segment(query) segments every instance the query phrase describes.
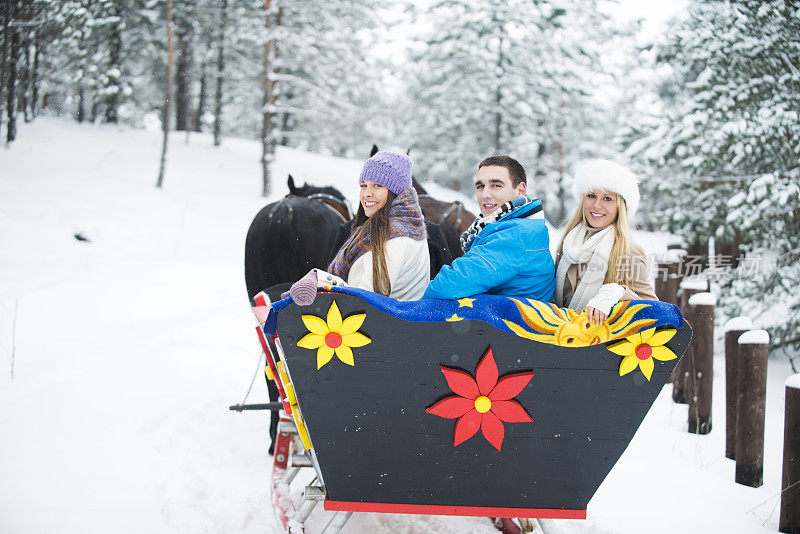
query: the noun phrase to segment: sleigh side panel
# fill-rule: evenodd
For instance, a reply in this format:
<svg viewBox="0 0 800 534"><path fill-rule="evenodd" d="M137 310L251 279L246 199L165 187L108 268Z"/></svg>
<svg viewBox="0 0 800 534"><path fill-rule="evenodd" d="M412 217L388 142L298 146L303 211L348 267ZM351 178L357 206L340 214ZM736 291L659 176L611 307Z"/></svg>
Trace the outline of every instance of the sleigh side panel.
<svg viewBox="0 0 800 534"><path fill-rule="evenodd" d="M622 357L607 350L610 343L572 348L530 340L501 330L483 321L417 322L401 319L375 308L357 296L347 293L319 294L312 307L285 306L277 316L277 328L294 391L325 483L329 509L436 513L437 506L466 516L470 508L483 515L485 508L536 510L539 517L584 517L589 500L624 451L678 360L658 361L649 380L639 371L619 376ZM498 377L533 371L533 377L513 398L533 420L528 422L502 422L502 440L499 450L481 430L454 446L456 418L442 417L426 412L440 400L454 395L441 366L475 377L477 367L490 348ZM370 339L367 345L352 348L352 366L335 355L320 366L317 351L297 345L310 332L302 317L312 315L325 321L334 303L343 318L366 314L357 332ZM684 323L665 345L678 355L683 353L692 333Z"/></svg>

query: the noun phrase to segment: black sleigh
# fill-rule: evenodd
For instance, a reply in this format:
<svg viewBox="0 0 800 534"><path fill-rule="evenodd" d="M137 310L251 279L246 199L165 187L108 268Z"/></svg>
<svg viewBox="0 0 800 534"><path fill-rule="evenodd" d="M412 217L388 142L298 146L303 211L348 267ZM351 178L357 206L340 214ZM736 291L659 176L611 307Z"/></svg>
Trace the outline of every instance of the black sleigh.
<svg viewBox="0 0 800 534"><path fill-rule="evenodd" d="M485 295L457 300L399 301L346 286L319 292L312 306L299 307L288 298L272 303L264 292L256 297L257 332L267 359L266 375L277 384L283 406L274 455L273 496L277 518L287 532L303 532L303 523L318 502L335 513L325 532L338 532L353 512L471 515L505 518L586 518L587 504L624 451L691 340L691 330L675 305L651 301L624 301L615 305L605 323L595 325L582 313L531 300ZM297 507L288 496L290 484L301 468L313 469L316 476Z"/></svg>

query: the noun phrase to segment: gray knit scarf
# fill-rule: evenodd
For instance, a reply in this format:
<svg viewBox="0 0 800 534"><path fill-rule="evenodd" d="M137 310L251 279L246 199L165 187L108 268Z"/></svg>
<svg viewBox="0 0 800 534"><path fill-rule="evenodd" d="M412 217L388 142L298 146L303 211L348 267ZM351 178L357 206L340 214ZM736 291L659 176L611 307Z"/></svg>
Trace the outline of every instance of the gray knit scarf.
<svg viewBox="0 0 800 534"><path fill-rule="evenodd" d="M400 237L409 237L418 241L427 239L427 233L416 191L412 188L408 188L395 198L390 206L389 217L390 228L389 239ZM327 271L346 280L350 270L355 261L364 254L372 250L369 233L365 224L357 228L354 228L350 236L328 267Z"/></svg>

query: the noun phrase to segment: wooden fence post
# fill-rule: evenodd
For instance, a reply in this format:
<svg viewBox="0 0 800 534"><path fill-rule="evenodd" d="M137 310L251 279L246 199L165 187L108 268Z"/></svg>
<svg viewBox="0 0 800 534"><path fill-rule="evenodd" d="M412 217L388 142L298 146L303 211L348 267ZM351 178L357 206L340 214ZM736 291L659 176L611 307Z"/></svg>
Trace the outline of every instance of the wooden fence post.
<svg viewBox="0 0 800 534"><path fill-rule="evenodd" d="M672 373L670 379L673 384L673 392L672 394L674 402L684 404L688 403L686 396L686 381L688 373L687 368L691 359L692 351L692 344L690 344L683 356L679 361ZM694 329L694 319L691 318L691 312L688 301L692 294L708 291L708 284L706 280L699 280L695 278L685 278L680 284L681 294L679 307L686 320Z"/></svg>
<svg viewBox="0 0 800 534"><path fill-rule="evenodd" d="M784 441L781 507L779 527L780 532L796 534L800 531L800 374L794 374L786 380Z"/></svg>
<svg viewBox="0 0 800 534"><path fill-rule="evenodd" d="M673 304L678 305L677 293L678 289L678 285L681 277L679 273L680 263L680 257L676 254L666 254L660 258L657 264L655 283L654 288L656 294L661 301Z"/></svg>
<svg viewBox="0 0 800 534"><path fill-rule="evenodd" d="M716 303L716 297L711 293L706 292L694 294L690 297L688 302L694 322L693 335L691 342L692 352L688 367L689 377L685 384L687 398L689 402L688 423L688 432L698 434L708 434L712 428L713 356L714 310Z"/></svg>
<svg viewBox="0 0 800 534"><path fill-rule="evenodd" d="M769 349L769 334L764 330L750 330L739 337L739 357L737 417L736 452L736 465L735 482L752 487L760 487L763 483L764 438L767 365Z"/></svg>
<svg viewBox="0 0 800 534"><path fill-rule="evenodd" d="M681 249L672 249L659 258L657 265L655 283L655 293L661 301L675 305L679 305L678 294L680 283L683 277L680 269L682 257L686 254L686 251ZM667 381L668 383L672 381L673 374L671 374Z"/></svg>
<svg viewBox="0 0 800 534"><path fill-rule="evenodd" d="M726 435L725 454L727 458L735 459L736 426L738 391L739 348L738 339L745 331L752 329L752 321L747 317L735 317L726 322L723 329L725 333L725 366L726 388Z"/></svg>

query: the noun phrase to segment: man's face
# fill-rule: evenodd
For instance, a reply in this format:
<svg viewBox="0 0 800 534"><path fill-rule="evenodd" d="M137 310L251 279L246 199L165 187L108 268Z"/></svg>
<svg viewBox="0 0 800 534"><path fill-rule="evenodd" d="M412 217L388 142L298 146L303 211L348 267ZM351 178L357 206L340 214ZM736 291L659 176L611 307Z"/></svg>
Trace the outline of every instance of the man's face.
<svg viewBox="0 0 800 534"><path fill-rule="evenodd" d="M526 195L526 185L523 181L514 188L508 171L505 167L497 166L484 166L479 169L475 181L477 200L482 215L486 216L492 213L503 204L511 200Z"/></svg>

